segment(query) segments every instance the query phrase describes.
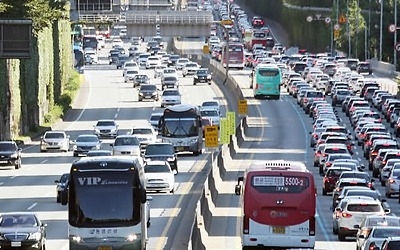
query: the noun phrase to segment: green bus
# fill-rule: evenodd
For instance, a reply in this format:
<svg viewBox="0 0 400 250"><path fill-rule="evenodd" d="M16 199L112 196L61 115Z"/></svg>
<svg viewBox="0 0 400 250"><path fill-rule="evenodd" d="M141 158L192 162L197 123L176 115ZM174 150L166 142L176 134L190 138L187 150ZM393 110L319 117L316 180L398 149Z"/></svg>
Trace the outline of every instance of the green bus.
<svg viewBox="0 0 400 250"><path fill-rule="evenodd" d="M251 75L252 79L250 87L253 91L254 96L256 99L263 98L279 99L280 97L281 72L280 68L274 64L259 64L253 71Z"/></svg>

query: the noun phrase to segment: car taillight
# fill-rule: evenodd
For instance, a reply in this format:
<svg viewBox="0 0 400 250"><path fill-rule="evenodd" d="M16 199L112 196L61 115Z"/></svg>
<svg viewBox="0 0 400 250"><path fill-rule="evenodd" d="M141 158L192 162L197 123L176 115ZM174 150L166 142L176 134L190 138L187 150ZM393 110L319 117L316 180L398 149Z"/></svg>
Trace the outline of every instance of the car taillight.
<svg viewBox="0 0 400 250"><path fill-rule="evenodd" d="M308 103L308 99L306 98L304 98L303 103Z"/></svg>
<svg viewBox="0 0 400 250"><path fill-rule="evenodd" d="M315 236L315 226L316 222L315 221L315 217L313 216L314 217L310 217L309 222L309 236Z"/></svg>
<svg viewBox="0 0 400 250"><path fill-rule="evenodd" d="M319 135L315 134L312 136L316 139L319 137L317 136Z"/></svg>
<svg viewBox="0 0 400 250"><path fill-rule="evenodd" d="M342 215L341 216L344 218L351 218L352 216L350 213L344 212L340 214Z"/></svg>
<svg viewBox="0 0 400 250"><path fill-rule="evenodd" d="M327 162L326 165L326 167L329 167L333 164L331 162Z"/></svg>
<svg viewBox="0 0 400 250"><path fill-rule="evenodd" d="M373 151L371 154L372 156L376 156L378 153L379 152Z"/></svg>
<svg viewBox="0 0 400 250"><path fill-rule="evenodd" d="M246 216L243 216L243 234L249 234L249 220L248 216L244 215Z"/></svg>
<svg viewBox="0 0 400 250"><path fill-rule="evenodd" d="M259 87L259 85L257 83L255 87L257 90Z"/></svg>
<svg viewBox="0 0 400 250"><path fill-rule="evenodd" d="M373 242L369 244L369 248L367 249L372 250L373 250L377 247L375 243Z"/></svg>
<svg viewBox="0 0 400 250"><path fill-rule="evenodd" d="M394 179L390 179L388 180L390 184L396 183L395 182L395 180Z"/></svg>
<svg viewBox="0 0 400 250"><path fill-rule="evenodd" d="M373 186L372 183L368 183L368 187L371 188Z"/></svg>

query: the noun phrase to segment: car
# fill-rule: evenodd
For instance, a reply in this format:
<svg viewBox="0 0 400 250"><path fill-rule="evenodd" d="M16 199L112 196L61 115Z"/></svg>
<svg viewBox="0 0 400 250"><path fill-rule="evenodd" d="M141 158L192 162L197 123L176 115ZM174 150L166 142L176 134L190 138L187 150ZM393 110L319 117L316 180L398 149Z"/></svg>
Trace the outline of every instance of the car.
<svg viewBox="0 0 400 250"><path fill-rule="evenodd" d="M146 190L149 191L158 191L156 192L166 191L170 193L174 193L175 177L170 165L167 161L149 161L144 165L144 169L146 181Z"/></svg>
<svg viewBox="0 0 400 250"><path fill-rule="evenodd" d="M152 100L157 101L159 100L159 96L157 86L154 84L147 84L143 85L140 85L140 87L138 93L138 102L148 99Z"/></svg>
<svg viewBox="0 0 400 250"><path fill-rule="evenodd" d="M118 58L120 54L120 52L118 51L114 51L110 52L110 53L108 57L110 66L112 64L116 64L118 60Z"/></svg>
<svg viewBox="0 0 400 250"><path fill-rule="evenodd" d="M124 81L125 83L129 82L133 82L134 86L136 84L135 81L136 76L139 74L139 70L136 68L131 68L133 69L129 69L125 72L124 77Z"/></svg>
<svg viewBox="0 0 400 250"><path fill-rule="evenodd" d="M197 71L200 67L197 63L193 62L189 62L185 64L182 69L182 73L183 77L185 77L189 75L195 75Z"/></svg>
<svg viewBox="0 0 400 250"><path fill-rule="evenodd" d="M342 167L338 167L332 166L327 170L325 175L323 179L322 193L325 197L327 195L334 190L336 183L339 178L340 174L344 171L348 171L352 170L350 168Z"/></svg>
<svg viewBox="0 0 400 250"><path fill-rule="evenodd" d="M138 58L137 58L139 65L139 66L144 67L145 67L148 59L151 55L150 53L146 52L147 53L143 53L139 54Z"/></svg>
<svg viewBox="0 0 400 250"><path fill-rule="evenodd" d="M357 65L356 70L358 74L366 73L370 75L372 74L372 67L370 63L368 62L359 62Z"/></svg>
<svg viewBox="0 0 400 250"><path fill-rule="evenodd" d="M57 193L56 197L56 201L57 203L61 203L61 200L66 198L68 195L68 185L70 173L65 173L61 175L60 179L56 180L55 179L56 187L56 191Z"/></svg>
<svg viewBox="0 0 400 250"><path fill-rule="evenodd" d="M139 139L141 148L143 151L147 146L147 145L151 143L155 143L157 140L157 136L158 132L154 129L152 125L148 124L150 125L136 126L135 126L131 129L130 134L135 136Z"/></svg>
<svg viewBox="0 0 400 250"><path fill-rule="evenodd" d="M157 42L159 47L163 48L164 46L164 42L162 37L160 36L155 36L151 38L151 41L155 41Z"/></svg>
<svg viewBox="0 0 400 250"><path fill-rule="evenodd" d="M177 61L180 57L179 55L174 54L170 56L168 62L168 67L170 67L175 66L175 65Z"/></svg>
<svg viewBox="0 0 400 250"><path fill-rule="evenodd" d="M370 184L367 180L363 179L353 178L341 178L343 179L338 179L338 180L332 194L332 207L333 209L336 207L337 203L336 201L342 192L342 191L348 187L359 187L366 188L370 189Z"/></svg>
<svg viewBox="0 0 400 250"><path fill-rule="evenodd" d="M128 48L129 55L130 57L134 57L138 55L139 51L139 48L134 44Z"/></svg>
<svg viewBox="0 0 400 250"><path fill-rule="evenodd" d="M112 151L110 150L89 150L91 151L87 152L86 156L88 157L105 156L112 156Z"/></svg>
<svg viewBox="0 0 400 250"><path fill-rule="evenodd" d="M382 215L391 211L384 209L383 208L380 201L367 197L353 197L351 198L342 200L339 204L335 209L337 220L338 237L339 241L344 241L346 237L351 236L356 236L359 228L354 228L356 224L364 220L367 216L374 215ZM341 203L346 203L344 205Z"/></svg>
<svg viewBox="0 0 400 250"><path fill-rule="evenodd" d="M173 76L177 78L179 77L178 74L177 70L176 69L171 67L166 67L168 68L164 68L162 73L161 77L169 76Z"/></svg>
<svg viewBox="0 0 400 250"><path fill-rule="evenodd" d="M132 44L133 45L141 45L142 41L141 37L133 37L131 38Z"/></svg>
<svg viewBox="0 0 400 250"><path fill-rule="evenodd" d="M163 142L159 142L155 143L152 143L147 145L146 149L143 155L144 161L147 162L155 160L159 160L166 161L170 164L172 170L175 171L175 174L178 174L178 161L177 154L174 147L171 143Z"/></svg>
<svg viewBox="0 0 400 250"><path fill-rule="evenodd" d="M172 105L176 105L181 104L181 95L178 89L166 89L162 92L161 99L161 108L164 108L165 106Z"/></svg>
<svg viewBox="0 0 400 250"><path fill-rule="evenodd" d="M120 135L115 138L115 142L109 145L112 146L112 154L115 155L139 156L141 152L140 147L140 141L136 136L132 135Z"/></svg>
<svg viewBox="0 0 400 250"><path fill-rule="evenodd" d="M150 117L149 119L149 123L153 126L154 129L158 131L159 127L160 118L164 115L163 114L162 112L153 112Z"/></svg>
<svg viewBox="0 0 400 250"><path fill-rule="evenodd" d="M30 212L10 212L6 213L2 213L0 216L0 249L45 249L46 243L46 230L47 224L44 223L38 218L37 214Z"/></svg>
<svg viewBox="0 0 400 250"><path fill-rule="evenodd" d="M123 47L124 43L123 42L120 38L116 38L112 40L112 46L113 48L118 47Z"/></svg>
<svg viewBox="0 0 400 250"><path fill-rule="evenodd" d="M80 155L85 155L91 150L99 150L101 147L101 140L99 140L98 136L91 134L81 134L83 135L79 135L75 141L73 141L73 156L76 157Z"/></svg>
<svg viewBox="0 0 400 250"><path fill-rule="evenodd" d="M214 109L218 111L219 114L220 112L220 105L218 101L214 100L209 100L211 101L206 101L202 102L201 107L200 105L200 110L203 109Z"/></svg>
<svg viewBox="0 0 400 250"><path fill-rule="evenodd" d="M117 69L121 69L125 63L131 60L133 60L128 56L130 55L120 54L119 53L116 63L116 67Z"/></svg>
<svg viewBox="0 0 400 250"><path fill-rule="evenodd" d="M358 230L356 238L357 247L361 246L370 233L372 228L375 226L391 226L400 227L400 218L396 216L382 215L372 215L365 218L360 225L355 225L355 227L359 229Z"/></svg>
<svg viewBox="0 0 400 250"><path fill-rule="evenodd" d="M146 62L146 69L149 69L154 68L161 65L161 61L159 57L157 56L149 56Z"/></svg>
<svg viewBox="0 0 400 250"><path fill-rule="evenodd" d="M20 169L22 164L21 155L22 149L13 141L0 141L0 165L3 166L10 166L8 165L14 166L15 169Z"/></svg>
<svg viewBox="0 0 400 250"><path fill-rule="evenodd" d="M389 237L385 239L380 248L377 246L372 249L374 250L396 250L400 249L400 237Z"/></svg>
<svg viewBox="0 0 400 250"><path fill-rule="evenodd" d="M166 65L162 64L155 66L154 69L154 78L157 78L162 76L163 74L164 69L168 68L167 67Z"/></svg>
<svg viewBox="0 0 400 250"><path fill-rule="evenodd" d="M123 66L122 68L123 70L123 76L125 76L126 72L129 70L135 69L135 70L139 71L139 67L137 63L136 62L131 60L132 61L126 61Z"/></svg>
<svg viewBox="0 0 400 250"><path fill-rule="evenodd" d="M161 79L162 90L166 89L167 88L179 88L179 78L177 76L171 75L163 75Z"/></svg>
<svg viewBox="0 0 400 250"><path fill-rule="evenodd" d="M211 121L213 125L218 126L220 125L220 115L218 111L218 110L211 108L207 109L203 108L200 111L201 117L207 117L212 120Z"/></svg>
<svg viewBox="0 0 400 250"><path fill-rule="evenodd" d="M143 85L150 84L150 78L145 74L136 74L133 79L133 87L140 86L143 84Z"/></svg>
<svg viewBox="0 0 400 250"><path fill-rule="evenodd" d="M70 136L68 135L63 131L46 131L42 137L41 135L40 144L40 152L46 152L49 150L60 150L66 152L68 152L70 148Z"/></svg>
<svg viewBox="0 0 400 250"><path fill-rule="evenodd" d="M198 83L203 83L201 82L208 83L208 85L211 85L212 77L212 72L211 74L207 68L200 68L200 70L199 68L194 76L193 83L193 85L196 85Z"/></svg>
<svg viewBox="0 0 400 250"><path fill-rule="evenodd" d="M400 169L395 169L390 172L390 173L387 180L386 179L385 192L386 197L391 198L393 194L394 195L399 195L400 173Z"/></svg>
<svg viewBox="0 0 400 250"><path fill-rule="evenodd" d="M370 229L369 233L365 238L364 235L359 235L359 237L364 237L361 245L357 244L356 248L363 250L370 250L372 247L377 246L381 246L385 239L389 237L399 237L400 235L400 226L375 226Z"/></svg>
<svg viewBox="0 0 400 250"><path fill-rule="evenodd" d="M158 41L152 40L148 41L148 42L146 46L146 51L149 52L153 51L155 49L160 49L160 47Z"/></svg>
<svg viewBox="0 0 400 250"><path fill-rule="evenodd" d="M92 49L88 50L90 48L86 48L85 51L85 56L89 56L92 60L91 59L92 63L96 63L97 64L99 59L98 58L97 52L96 51Z"/></svg>
<svg viewBox="0 0 400 250"><path fill-rule="evenodd" d="M109 137L114 138L118 136L118 127L119 127L115 121L116 120L107 119L103 119L97 121L96 125L92 126L94 127L94 134L98 136L100 138L104 138Z"/></svg>
<svg viewBox="0 0 400 250"><path fill-rule="evenodd" d="M185 66L184 65L190 62L190 60L186 58L180 58L176 61L175 66L177 70L183 70L181 69Z"/></svg>

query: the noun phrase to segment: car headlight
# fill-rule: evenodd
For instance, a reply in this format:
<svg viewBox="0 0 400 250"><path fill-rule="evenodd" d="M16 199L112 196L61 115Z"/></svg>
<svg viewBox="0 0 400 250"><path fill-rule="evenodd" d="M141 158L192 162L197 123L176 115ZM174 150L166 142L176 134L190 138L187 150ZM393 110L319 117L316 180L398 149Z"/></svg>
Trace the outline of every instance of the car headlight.
<svg viewBox="0 0 400 250"><path fill-rule="evenodd" d="M93 130L98 133L100 132L100 129L96 128Z"/></svg>
<svg viewBox="0 0 400 250"><path fill-rule="evenodd" d="M193 139L189 142L191 143L195 143L199 140L196 139Z"/></svg>
<svg viewBox="0 0 400 250"><path fill-rule="evenodd" d="M84 240L79 236L71 236L72 241L78 243L82 242Z"/></svg>
<svg viewBox="0 0 400 250"><path fill-rule="evenodd" d="M17 153L13 153L11 156L11 158L17 158L18 156L18 154Z"/></svg>
<svg viewBox="0 0 400 250"><path fill-rule="evenodd" d="M40 240L42 235L41 234L40 232L34 232L36 233L32 233L30 234L28 239L38 241Z"/></svg>
<svg viewBox="0 0 400 250"><path fill-rule="evenodd" d="M131 241L136 241L141 239L141 234L130 234L132 235L128 235L125 239L125 241L129 241L133 242Z"/></svg>
<svg viewBox="0 0 400 250"><path fill-rule="evenodd" d="M198 75L196 75L193 77L197 79L198 77Z"/></svg>
<svg viewBox="0 0 400 250"><path fill-rule="evenodd" d="M139 95L142 96L143 96L143 93L139 92Z"/></svg>
<svg viewBox="0 0 400 250"><path fill-rule="evenodd" d="M175 157L169 157L168 156L167 161L174 161L175 159Z"/></svg>
<svg viewBox="0 0 400 250"><path fill-rule="evenodd" d="M76 150L78 148L77 145L73 145L73 150Z"/></svg>
<svg viewBox="0 0 400 250"><path fill-rule="evenodd" d="M207 79L211 79L211 75L209 75L208 74Z"/></svg>
<svg viewBox="0 0 400 250"><path fill-rule="evenodd" d="M114 128L109 131L113 132L116 132L117 130L118 129Z"/></svg>

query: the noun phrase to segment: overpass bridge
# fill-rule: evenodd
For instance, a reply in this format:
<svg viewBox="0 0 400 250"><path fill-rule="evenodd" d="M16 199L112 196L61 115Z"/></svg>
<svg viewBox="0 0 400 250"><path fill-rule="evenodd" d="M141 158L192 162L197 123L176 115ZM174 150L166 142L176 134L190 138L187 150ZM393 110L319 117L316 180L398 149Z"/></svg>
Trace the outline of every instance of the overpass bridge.
<svg viewBox="0 0 400 250"><path fill-rule="evenodd" d="M83 21L89 23L94 23L104 21L112 21L116 25L123 25L127 27L127 35L131 37L138 36L153 36L157 35L157 30L162 36L169 37L191 37L210 36L210 27L214 20L212 12L206 11L184 11L162 10L157 11L153 10L144 10L140 11L132 10L126 10L118 14L112 13L90 14L83 14L79 15L79 21Z"/></svg>

